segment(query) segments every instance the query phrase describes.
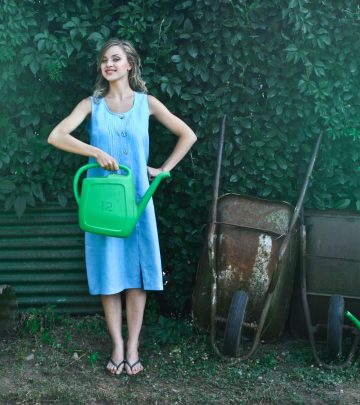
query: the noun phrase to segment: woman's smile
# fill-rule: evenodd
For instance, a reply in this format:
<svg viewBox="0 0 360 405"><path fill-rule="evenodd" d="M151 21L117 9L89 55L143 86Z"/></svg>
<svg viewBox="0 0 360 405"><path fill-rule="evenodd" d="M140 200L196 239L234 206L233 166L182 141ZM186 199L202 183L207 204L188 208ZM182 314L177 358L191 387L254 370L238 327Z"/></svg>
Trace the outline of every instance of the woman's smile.
<svg viewBox="0 0 360 405"><path fill-rule="evenodd" d="M122 78L124 73L126 75L131 67L127 59L125 52L118 46L113 46L108 49L103 56L101 63L101 70L103 75L109 77L116 78L119 73Z"/></svg>

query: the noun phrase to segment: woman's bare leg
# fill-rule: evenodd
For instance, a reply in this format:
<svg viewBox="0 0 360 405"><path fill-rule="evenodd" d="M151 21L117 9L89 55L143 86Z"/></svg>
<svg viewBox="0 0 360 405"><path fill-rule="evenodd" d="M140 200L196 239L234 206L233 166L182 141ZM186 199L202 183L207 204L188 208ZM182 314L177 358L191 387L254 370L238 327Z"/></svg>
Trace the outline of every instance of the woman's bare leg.
<svg viewBox="0 0 360 405"><path fill-rule="evenodd" d="M146 301L146 292L141 289L128 289L126 292L126 309L128 332L127 351L126 356L127 364L125 365L127 373L130 375L135 375L144 369L140 362L135 365L131 369L129 365L132 365L139 360L138 348L139 344L139 337L142 325L144 312Z"/></svg>
<svg viewBox="0 0 360 405"><path fill-rule="evenodd" d="M107 325L112 341L113 349L111 357L112 361L118 366L124 359L124 347L121 328L122 328L122 311L121 298L120 294L115 294L113 295L102 295L101 299L105 315ZM116 374L120 374L123 370L124 365L121 365L118 369L110 360L106 367L110 372Z"/></svg>

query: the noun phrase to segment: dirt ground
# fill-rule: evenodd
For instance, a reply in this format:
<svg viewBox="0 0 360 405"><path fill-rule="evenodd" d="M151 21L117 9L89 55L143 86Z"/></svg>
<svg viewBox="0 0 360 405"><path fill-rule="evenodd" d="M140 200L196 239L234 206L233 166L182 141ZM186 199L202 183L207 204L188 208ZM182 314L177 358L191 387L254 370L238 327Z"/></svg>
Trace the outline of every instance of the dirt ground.
<svg viewBox="0 0 360 405"><path fill-rule="evenodd" d="M308 342L297 341L287 334L277 343L262 344L252 358L244 362L234 359L221 360L212 352L208 336L195 331L190 321L161 318L155 323L145 326L141 346L142 360L146 370L134 378L124 374L117 378L106 375L103 367L110 350L110 342L103 318L99 316L75 318L66 317L52 321L50 326L39 317L35 316L19 323L17 330L2 337L0 341L0 404L126 404L130 403L143 404L314 404L360 404L360 391L359 360L357 356L349 368L341 370L327 370L318 368L314 362Z"/></svg>

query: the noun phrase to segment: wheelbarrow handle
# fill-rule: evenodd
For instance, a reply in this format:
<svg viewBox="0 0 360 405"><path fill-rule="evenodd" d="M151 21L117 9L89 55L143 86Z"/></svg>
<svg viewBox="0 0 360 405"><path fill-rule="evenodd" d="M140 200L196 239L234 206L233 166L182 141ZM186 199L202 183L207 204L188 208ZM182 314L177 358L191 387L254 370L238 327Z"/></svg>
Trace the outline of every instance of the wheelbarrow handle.
<svg viewBox="0 0 360 405"><path fill-rule="evenodd" d="M302 187L300 193L297 203L295 207L293 215L291 219L286 238L284 240L280 247L278 261L280 261L284 255L286 251L291 238L292 233L299 217L303 204L305 195L308 188L310 177L311 177L320 146L322 140L323 132L320 132L315 145L313 151L312 155Z"/></svg>

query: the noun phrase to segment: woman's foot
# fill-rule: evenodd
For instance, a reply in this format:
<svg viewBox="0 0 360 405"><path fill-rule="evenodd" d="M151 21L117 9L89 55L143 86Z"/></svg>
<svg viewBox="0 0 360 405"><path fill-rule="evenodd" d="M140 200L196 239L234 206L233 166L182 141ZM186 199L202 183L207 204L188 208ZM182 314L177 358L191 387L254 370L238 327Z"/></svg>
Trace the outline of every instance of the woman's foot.
<svg viewBox="0 0 360 405"><path fill-rule="evenodd" d="M123 344L118 345L120 346L115 346L113 350L112 354L107 363L105 367L107 372L112 375L120 375L123 371L125 362L124 357L124 353Z"/></svg>
<svg viewBox="0 0 360 405"><path fill-rule="evenodd" d="M138 351L137 349L134 350L128 349L125 364L125 370L127 374L127 375L132 376L137 374L143 371L145 369L144 368L139 358Z"/></svg>

